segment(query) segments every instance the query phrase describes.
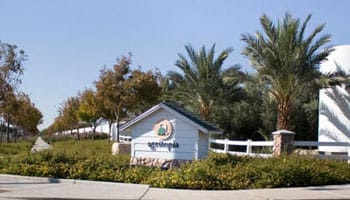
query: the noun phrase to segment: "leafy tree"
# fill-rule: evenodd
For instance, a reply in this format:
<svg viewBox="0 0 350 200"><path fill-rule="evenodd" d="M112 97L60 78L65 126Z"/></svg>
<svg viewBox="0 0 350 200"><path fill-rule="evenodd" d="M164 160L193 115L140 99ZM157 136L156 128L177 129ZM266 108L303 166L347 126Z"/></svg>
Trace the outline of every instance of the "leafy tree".
<svg viewBox="0 0 350 200"><path fill-rule="evenodd" d="M264 93L261 89L259 83L255 80L253 75L246 74L242 88L239 98L234 101L229 102L223 105L229 112L219 112L227 116L221 119L226 120L226 124L230 127L227 131L226 137L233 139L246 139L261 140L262 136L259 130L263 126L263 122L261 119L260 113L262 113L263 103L263 97ZM220 125L224 128L225 126Z"/></svg>
<svg viewBox="0 0 350 200"><path fill-rule="evenodd" d="M37 126L42 123L42 119L43 115L42 114L35 106L31 101L28 95L23 93L19 93L17 96L17 100L18 108L15 112L14 123L17 127L22 129L24 133L25 135L25 133L33 135L39 133Z"/></svg>
<svg viewBox="0 0 350 200"><path fill-rule="evenodd" d="M188 57L188 58L181 54L178 55L179 57L175 64L182 72L178 72L172 71L167 74L174 88L171 92L173 98L180 102L193 111L198 113L205 120L213 119L214 113L220 106L232 100L234 101L236 97L235 96L240 89L239 83L242 74L237 66L231 67L224 70L223 67L223 63L232 51L232 49L228 48L221 52L217 58L215 58L215 44L207 51L204 45L197 53L190 44L185 47Z"/></svg>
<svg viewBox="0 0 350 200"><path fill-rule="evenodd" d="M78 114L80 105L80 101L78 97L69 97L64 103L62 109L61 107L62 113L62 117L61 119L71 131L71 134L73 129L77 129L77 139L80 140L79 127L79 119Z"/></svg>
<svg viewBox="0 0 350 200"><path fill-rule="evenodd" d="M161 88L157 81L157 77L152 71L144 72L141 69L131 70L131 77L128 79L126 87L132 94L130 98L131 99L131 103L127 109L129 113L137 114L142 112L147 109L151 106L158 102L161 95Z"/></svg>
<svg viewBox="0 0 350 200"><path fill-rule="evenodd" d="M0 41L0 103L4 100L7 92L12 92L21 81L19 77L19 75L23 75L23 61L27 60L26 59L26 56L24 51L22 50L18 50L16 45L12 45L7 43L4 43Z"/></svg>
<svg viewBox="0 0 350 200"><path fill-rule="evenodd" d="M117 60L117 64L114 65L112 69L103 68L100 72L99 80L94 83L97 89L97 95L102 103L102 117L107 120L109 124L109 133L111 129L111 124L115 121L117 124L117 134L116 138L119 143L119 128L120 120L128 116L128 114L140 112L158 100L161 90L157 83L156 78L152 72L143 72L139 69L135 70L130 70L131 59L131 55Z"/></svg>
<svg viewBox="0 0 350 200"><path fill-rule="evenodd" d="M57 116L52 124L46 129L42 131L43 133L47 135L60 134L65 130L68 130L67 126L64 124L62 115L61 108L58 112L58 116Z"/></svg>
<svg viewBox="0 0 350 200"><path fill-rule="evenodd" d="M264 87L269 93L268 97L272 97L276 100L277 106L277 120L276 129L293 129L291 118L296 105L296 99L308 91L309 88L314 88L316 80L320 78L320 74L317 69L320 62L326 59L332 49L326 48L321 50L321 48L330 41L330 35L324 35L317 37L324 27L324 24L317 27L311 31L309 36L305 36L305 30L312 15L309 15L304 22L300 23L300 19L295 19L287 12L284 19L275 25L269 17L264 15L259 19L264 32L256 31L255 36L248 34L243 34L242 39L246 44L243 54L248 57L257 71L257 75L264 85Z"/></svg>
<svg viewBox="0 0 350 200"><path fill-rule="evenodd" d="M27 56L23 50L18 50L17 46L12 44L4 43L0 41L0 109L2 116L7 122L7 141L9 141L9 137L10 125L16 126L20 128L24 131L29 132L33 134L38 132L37 125L41 123L42 119L42 115L40 111L31 102L29 96L23 93L17 93L17 88L21 81L20 77L23 73L23 62L27 60Z"/></svg>
<svg viewBox="0 0 350 200"><path fill-rule="evenodd" d="M101 120L102 115L101 114L101 103L97 97L96 92L90 89L86 89L88 90L83 91L80 96L80 104L79 109L77 114L79 119L90 124L91 127L93 132L93 139L94 137L96 132L96 128L99 124Z"/></svg>
<svg viewBox="0 0 350 200"><path fill-rule="evenodd" d="M16 112L18 109L18 104L15 93L11 90L4 93L4 98L1 104L1 108L0 106L1 112L3 117L7 123L6 134L7 135L6 140L9 144L10 140L10 133L11 127L10 127L14 120Z"/></svg>
<svg viewBox="0 0 350 200"><path fill-rule="evenodd" d="M117 60L117 64L113 65L113 70L104 68L100 71L100 75L99 80L94 83L97 89L97 94L103 105L102 110L102 114L103 118L107 120L109 124L109 135L111 135L111 126L114 121L117 122L117 129L119 129L120 118L126 117L126 110L125 108L130 101L128 99L129 91L125 90L125 80L127 79L130 72L130 67L131 61L130 57L123 57ZM119 130L117 130L117 142L119 142Z"/></svg>
<svg viewBox="0 0 350 200"><path fill-rule="evenodd" d="M9 143L10 121L12 120L13 112L16 106L15 103L15 91L18 85L21 81L19 77L23 74L23 63L26 59L26 56L23 50L18 50L16 45L5 43L0 41L0 104L2 117L6 120L7 124L7 140Z"/></svg>

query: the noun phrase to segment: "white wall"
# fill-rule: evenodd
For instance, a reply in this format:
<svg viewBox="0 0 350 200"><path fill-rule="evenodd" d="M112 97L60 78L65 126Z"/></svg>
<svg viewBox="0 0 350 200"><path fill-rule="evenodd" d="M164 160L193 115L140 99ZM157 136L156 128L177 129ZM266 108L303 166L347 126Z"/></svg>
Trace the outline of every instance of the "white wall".
<svg viewBox="0 0 350 200"><path fill-rule="evenodd" d="M162 109L160 109L148 117L139 122L132 127L132 156L135 157L154 158L175 159L190 160L194 159L198 159L197 154L198 150L197 148L198 134L198 130L190 125L184 121L176 117L172 114ZM155 134L153 130L153 126L159 121L164 119L169 120L173 127L173 134L169 139L162 141L168 143L172 143L176 142L179 144L179 148L172 148L169 152L169 149L165 148L157 148L154 152L148 145L149 142L161 142L162 140Z"/></svg>
<svg viewBox="0 0 350 200"><path fill-rule="evenodd" d="M334 72L338 71L337 70L337 66L341 69L348 73L350 72L350 45L342 45L340 46L336 46L334 47L335 51L331 52L331 53L324 62L321 63L320 68L320 72L324 74Z"/></svg>
<svg viewBox="0 0 350 200"><path fill-rule="evenodd" d="M209 141L209 136L204 133L200 131L198 131L199 140L198 141L198 157L199 159L203 159L203 158L207 157L208 153Z"/></svg>
<svg viewBox="0 0 350 200"><path fill-rule="evenodd" d="M319 115L319 142L350 142L350 97L343 87L336 87L335 89L331 88L328 88L320 90ZM340 147L324 146L320 145L319 148L320 151L339 152L347 152L347 147Z"/></svg>
<svg viewBox="0 0 350 200"><path fill-rule="evenodd" d="M350 142L350 96L345 90L345 85L340 87L332 88L321 89L319 99L319 127L318 138L319 142ZM320 71L323 73L329 73L337 71L340 67L344 72L349 73L350 67L350 45L344 45L335 47L335 51L330 54L327 61L323 62L320 66ZM319 146L319 151L332 152L347 152L347 149L345 147L323 146Z"/></svg>
<svg viewBox="0 0 350 200"><path fill-rule="evenodd" d="M96 132L101 133L108 134L109 132L109 130L108 123L104 123L106 124L102 124L96 127ZM113 123L111 127L111 140L116 140L117 124L118 123ZM92 132L92 128L90 127L85 127L83 128L79 128L79 133L90 133ZM61 134L66 135L70 135L72 131L74 134L77 133L78 130L76 129L71 130L73 131L69 130L64 131L63 130ZM60 133L56 133L57 136Z"/></svg>

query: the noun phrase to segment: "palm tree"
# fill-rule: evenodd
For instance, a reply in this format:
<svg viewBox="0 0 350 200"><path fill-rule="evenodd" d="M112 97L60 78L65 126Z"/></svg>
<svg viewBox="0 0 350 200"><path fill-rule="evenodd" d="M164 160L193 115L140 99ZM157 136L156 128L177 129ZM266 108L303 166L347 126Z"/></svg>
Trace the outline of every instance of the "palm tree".
<svg viewBox="0 0 350 200"><path fill-rule="evenodd" d="M185 48L189 58L189 61L183 54L178 54L179 57L175 64L181 71L181 73L172 71L167 74L175 87L173 95L176 99L192 109L193 111L198 112L201 117L206 120L210 119L214 108L224 96L232 96L236 91L240 89L238 85L238 77L241 73L238 67L230 67L225 70L222 69L223 63L233 50L232 48L228 48L221 52L217 58L214 58L215 50L215 45L212 46L208 52L204 45L197 53L191 45L186 45Z"/></svg>
<svg viewBox="0 0 350 200"><path fill-rule="evenodd" d="M291 130L291 116L293 109L293 102L304 92L310 87L315 87L316 80L320 80L321 76L318 70L319 63L325 59L333 49L331 48L320 49L331 40L329 34L318 36L325 26L325 24L320 25L313 29L307 37L304 32L311 17L309 14L304 22L300 23L300 19L295 19L287 12L283 20L278 22L276 26L269 17L264 15L259 19L264 32L256 32L254 36L247 34L242 35L242 40L247 44L243 51L243 55L247 56L257 71L257 75L264 84L270 95L276 99L277 105L277 130L282 129Z"/></svg>

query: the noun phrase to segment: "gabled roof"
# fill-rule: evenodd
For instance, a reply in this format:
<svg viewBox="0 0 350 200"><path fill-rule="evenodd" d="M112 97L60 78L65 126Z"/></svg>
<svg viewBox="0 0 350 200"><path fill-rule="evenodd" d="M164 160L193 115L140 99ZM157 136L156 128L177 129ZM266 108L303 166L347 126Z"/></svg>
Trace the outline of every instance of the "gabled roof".
<svg viewBox="0 0 350 200"><path fill-rule="evenodd" d="M175 102L163 102L154 106L148 110L132 119L126 123L122 125L121 124L120 131L122 132L124 131L135 124L159 110L163 109L173 114L177 117L183 120L198 129L204 133L209 134L222 134L223 132L222 130L216 127L212 124L206 121L199 118L198 116L191 112L185 109L179 104Z"/></svg>

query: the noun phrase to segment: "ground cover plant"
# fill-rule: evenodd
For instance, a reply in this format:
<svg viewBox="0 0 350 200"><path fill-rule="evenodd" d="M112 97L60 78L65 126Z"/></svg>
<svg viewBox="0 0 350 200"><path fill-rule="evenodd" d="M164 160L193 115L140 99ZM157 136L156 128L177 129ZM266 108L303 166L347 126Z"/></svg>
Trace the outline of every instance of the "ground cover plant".
<svg viewBox="0 0 350 200"><path fill-rule="evenodd" d="M261 158L239 157L222 154L211 153L207 159L188 163L179 168L171 170L161 170L156 168L129 166L129 155L119 155L115 156L111 155L111 144L104 140L90 141L92 140L76 141L62 141L52 142L53 150L45 151L37 153L30 153L28 143L8 144L0 144L0 153L13 146L13 148L21 149L21 151L11 151L7 150L8 154L3 154L0 158L0 173L60 178L64 178L119 182L148 184L155 187L199 189L236 189L259 188L288 187L350 183L350 165L343 161L327 160L322 160L312 157L291 155L271 158L267 159Z"/></svg>

